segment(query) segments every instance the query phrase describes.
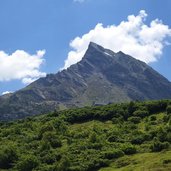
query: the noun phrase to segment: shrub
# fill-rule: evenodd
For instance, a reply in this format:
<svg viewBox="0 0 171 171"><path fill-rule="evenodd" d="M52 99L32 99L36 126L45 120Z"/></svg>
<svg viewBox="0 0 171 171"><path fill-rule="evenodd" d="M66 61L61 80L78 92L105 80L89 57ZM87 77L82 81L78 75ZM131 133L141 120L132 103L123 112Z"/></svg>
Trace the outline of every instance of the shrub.
<svg viewBox="0 0 171 171"><path fill-rule="evenodd" d="M158 131L156 130L151 130L150 129L149 134L152 139L156 137L157 137L157 135Z"/></svg>
<svg viewBox="0 0 171 171"><path fill-rule="evenodd" d="M130 160L128 156L126 156L124 157L119 159L114 163L116 163L116 167L119 168L121 168L131 164L132 161Z"/></svg>
<svg viewBox="0 0 171 171"><path fill-rule="evenodd" d="M171 105L167 106L166 110L167 114L171 114Z"/></svg>
<svg viewBox="0 0 171 171"><path fill-rule="evenodd" d="M42 153L41 161L44 163L51 164L55 163L55 162L60 160L61 158L61 154L56 152L51 151L47 151L49 152Z"/></svg>
<svg viewBox="0 0 171 171"><path fill-rule="evenodd" d="M106 159L91 158L91 160L89 160L86 164L85 166L84 164L84 169L80 170L80 171L84 170L89 171L94 171L99 170L99 168L108 166L109 165L109 161Z"/></svg>
<svg viewBox="0 0 171 171"><path fill-rule="evenodd" d="M40 129L38 137L40 138L38 139L42 139L43 134L46 132L50 132L54 130L54 128L52 124L48 124L48 123L44 125L40 128Z"/></svg>
<svg viewBox="0 0 171 171"><path fill-rule="evenodd" d="M51 143L49 144L54 148L60 147L62 144L59 138L56 134L55 132L45 132L43 135L43 139L42 137L43 141Z"/></svg>
<svg viewBox="0 0 171 171"><path fill-rule="evenodd" d="M157 133L157 138L158 136L159 141L163 142L166 141L167 138L167 134L166 130L165 130L162 128L160 128Z"/></svg>
<svg viewBox="0 0 171 171"><path fill-rule="evenodd" d="M121 149L124 153L128 155L133 154L135 154L137 150L136 150L135 146L134 146L131 144L124 144L122 148Z"/></svg>
<svg viewBox="0 0 171 171"><path fill-rule="evenodd" d="M135 124L136 124L140 123L141 119L142 118L137 116L133 116L129 118L128 117L128 121L133 122Z"/></svg>
<svg viewBox="0 0 171 171"><path fill-rule="evenodd" d="M156 115L155 117L154 115L150 117L150 121L156 121Z"/></svg>
<svg viewBox="0 0 171 171"><path fill-rule="evenodd" d="M124 127L127 128L129 130L133 130L137 129L137 125L131 122L127 122L127 125Z"/></svg>
<svg viewBox="0 0 171 171"><path fill-rule="evenodd" d="M18 157L17 156L16 149L13 147L5 146L4 149L3 148L0 152L0 168L5 169L11 168L12 167L14 162L16 161Z"/></svg>
<svg viewBox="0 0 171 171"><path fill-rule="evenodd" d="M118 140L118 136L116 135L112 135L108 137L108 141L111 142L117 142Z"/></svg>
<svg viewBox="0 0 171 171"><path fill-rule="evenodd" d="M164 122L168 122L170 118L170 116L169 115L165 115L164 114L163 119Z"/></svg>
<svg viewBox="0 0 171 171"><path fill-rule="evenodd" d="M103 157L107 159L119 158L120 157L124 156L124 152L121 150L119 150L115 149L117 150L106 151L102 153Z"/></svg>
<svg viewBox="0 0 171 171"><path fill-rule="evenodd" d="M157 141L154 142L150 147L150 148L152 151L153 152L159 152L163 150L163 149L167 149L169 147L169 143L167 142L163 142L163 143L157 140Z"/></svg>
<svg viewBox="0 0 171 171"><path fill-rule="evenodd" d="M133 144L142 144L144 141L144 136L140 135L135 137L134 137L131 142Z"/></svg>
<svg viewBox="0 0 171 171"><path fill-rule="evenodd" d="M167 141L171 143L171 133L170 131L167 135L166 140L167 138Z"/></svg>
<svg viewBox="0 0 171 171"><path fill-rule="evenodd" d="M45 151L50 150L51 146L49 142L47 141L42 140L40 144L40 150L41 152Z"/></svg>
<svg viewBox="0 0 171 171"><path fill-rule="evenodd" d="M25 155L27 156L23 156L20 160L20 161L17 165L17 169L20 171L31 171L36 168L39 164L39 162L36 156L32 155Z"/></svg>
<svg viewBox="0 0 171 171"><path fill-rule="evenodd" d="M123 117L121 116L117 118L116 117L112 118L112 122L113 124L117 124L123 122Z"/></svg>
<svg viewBox="0 0 171 171"><path fill-rule="evenodd" d="M94 132L92 132L89 136L89 140L92 144L93 143L99 142L99 139L96 133Z"/></svg>
<svg viewBox="0 0 171 171"><path fill-rule="evenodd" d="M61 132L63 134L67 132L68 126L67 128L67 123L62 120L58 118L57 118L53 120L53 124L55 128L57 131L58 133L59 131L61 135Z"/></svg>
<svg viewBox="0 0 171 171"><path fill-rule="evenodd" d="M166 109L168 102L167 100L161 100L159 101L151 101L146 103L147 108L150 114L155 113L161 112L166 110Z"/></svg>
<svg viewBox="0 0 171 171"><path fill-rule="evenodd" d="M157 125L157 121L150 121L150 123L149 121L150 125Z"/></svg>
<svg viewBox="0 0 171 171"><path fill-rule="evenodd" d="M132 115L135 110L136 110L136 106L135 102L131 101L128 105L128 111L129 115Z"/></svg>
<svg viewBox="0 0 171 171"><path fill-rule="evenodd" d="M145 117L149 115L149 112L146 110L137 110L132 114L135 116L141 117L141 118Z"/></svg>
<svg viewBox="0 0 171 171"><path fill-rule="evenodd" d="M63 156L61 160L59 161L61 162L57 162L55 167L54 170L56 170L59 171L57 170L62 171L68 171L68 169L70 166L70 160L67 158L69 157Z"/></svg>
<svg viewBox="0 0 171 171"><path fill-rule="evenodd" d="M163 164L167 164L171 163L171 159L164 159L163 162Z"/></svg>

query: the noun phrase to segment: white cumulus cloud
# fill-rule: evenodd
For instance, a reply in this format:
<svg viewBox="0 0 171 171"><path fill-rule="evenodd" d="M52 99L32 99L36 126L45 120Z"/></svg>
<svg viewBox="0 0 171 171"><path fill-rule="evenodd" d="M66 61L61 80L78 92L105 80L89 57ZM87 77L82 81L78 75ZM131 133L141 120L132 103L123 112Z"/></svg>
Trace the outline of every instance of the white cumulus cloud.
<svg viewBox="0 0 171 171"><path fill-rule="evenodd" d="M32 55L22 50L16 50L15 52L9 55L3 51L0 51L0 80L1 82L6 81L16 80L16 79L20 80L25 84L31 83L33 81L41 77L43 77L47 74L45 72L41 72L40 69L41 64L44 62L44 58L43 57L45 53L45 50L41 50L37 51L37 53Z"/></svg>
<svg viewBox="0 0 171 171"><path fill-rule="evenodd" d="M14 93L12 91L6 91L1 94L3 95L7 95L5 94Z"/></svg>
<svg viewBox="0 0 171 171"><path fill-rule="evenodd" d="M148 63L156 61L161 57L164 46L170 44L165 40L171 36L171 30L168 25L163 24L161 20L157 19L151 21L150 25L144 24L147 17L147 13L142 9L137 16L133 15L129 15L127 18L127 21L123 21L118 25L109 25L105 27L102 23L98 23L95 28L91 30L85 34L81 37L77 37L70 42L70 46L73 50L69 52L63 68L64 69L68 68L71 65L76 63L81 60L87 48L90 41L94 42L101 45L106 48L113 50L115 52L122 51L138 59Z"/></svg>

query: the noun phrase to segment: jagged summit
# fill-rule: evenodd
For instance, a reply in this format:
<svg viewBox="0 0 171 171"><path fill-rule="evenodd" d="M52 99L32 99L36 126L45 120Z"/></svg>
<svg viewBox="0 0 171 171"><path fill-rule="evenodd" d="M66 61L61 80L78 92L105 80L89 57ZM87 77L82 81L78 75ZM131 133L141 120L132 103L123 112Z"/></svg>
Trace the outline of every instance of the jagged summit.
<svg viewBox="0 0 171 171"><path fill-rule="evenodd" d="M64 70L55 74L48 74L45 78L41 78L31 84L25 88L10 95L5 97L0 97L0 120L7 120L16 119L48 112L55 109L59 110L67 108L76 107L98 104L105 104L113 102L123 102L133 100L162 99L171 99L171 83L166 79L146 64L132 57L121 52L116 53L97 44L90 41L87 51L81 61L73 65L66 70Z"/></svg>
<svg viewBox="0 0 171 171"><path fill-rule="evenodd" d="M87 50L81 62L78 63L90 64L95 66L97 70L98 67L100 70L104 67L111 64L109 63L113 60L114 60L116 53L97 44L93 42L90 42Z"/></svg>
<svg viewBox="0 0 171 171"><path fill-rule="evenodd" d="M112 50L108 49L105 48L100 45L97 44L93 42L90 42L87 50L83 58L84 60L84 58L93 60L94 61L101 60L102 63L104 59L105 61L105 58L108 58L109 62L111 59L109 58L114 58L111 60L121 60L120 58L124 57L126 61L128 57L129 58L132 59L132 57L129 57L131 56L125 54L125 53L121 51L117 52L113 52Z"/></svg>
<svg viewBox="0 0 171 171"><path fill-rule="evenodd" d="M101 46L93 42L90 42L88 48L89 49L93 48L97 50L98 51L102 51L100 52L106 51L104 50L106 49Z"/></svg>
<svg viewBox="0 0 171 171"><path fill-rule="evenodd" d="M109 49L107 49L93 42L90 42L88 48L87 53L90 52L96 51L97 53L97 51L103 53L107 55L113 56L115 53Z"/></svg>

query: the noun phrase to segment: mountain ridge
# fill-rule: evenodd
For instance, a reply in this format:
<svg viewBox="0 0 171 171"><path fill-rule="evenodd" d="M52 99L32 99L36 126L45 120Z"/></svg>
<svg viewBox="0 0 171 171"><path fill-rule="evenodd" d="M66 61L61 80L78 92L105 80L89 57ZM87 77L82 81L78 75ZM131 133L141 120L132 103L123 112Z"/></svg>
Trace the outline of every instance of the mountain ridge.
<svg viewBox="0 0 171 171"><path fill-rule="evenodd" d="M27 87L7 96L0 97L0 120L7 120L16 119L48 112L55 109L59 110L68 108L88 106L100 104L101 105L116 102L122 102L134 100L144 100L171 99L171 83L165 78L145 63L125 54L121 51L116 53L97 44L92 42L91 41L82 60L66 69L55 74L48 74L45 78L41 78L27 86Z"/></svg>

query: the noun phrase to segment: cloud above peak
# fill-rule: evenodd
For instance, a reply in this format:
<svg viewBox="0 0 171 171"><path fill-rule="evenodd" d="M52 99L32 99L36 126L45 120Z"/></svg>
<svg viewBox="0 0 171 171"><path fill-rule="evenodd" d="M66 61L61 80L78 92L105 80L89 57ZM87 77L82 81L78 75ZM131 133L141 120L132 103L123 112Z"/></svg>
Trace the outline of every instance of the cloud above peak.
<svg viewBox="0 0 171 171"><path fill-rule="evenodd" d="M73 0L73 2L83 3L85 0Z"/></svg>
<svg viewBox="0 0 171 171"><path fill-rule="evenodd" d="M167 39L171 36L171 30L168 25L163 24L161 20L157 19L151 21L150 25L145 24L147 16L148 16L145 10L141 10L137 16L133 15L129 15L127 18L127 21L123 21L118 25L109 25L105 27L102 23L98 23L95 28L91 30L87 33L79 37L73 38L75 39L70 42L70 46L73 50L70 51L64 65L63 69L67 68L71 65L76 63L80 61L85 53L89 43L91 41L101 45L106 48L113 50L115 52L122 51L138 59L147 63L154 62L158 60L161 57L164 46L168 45Z"/></svg>
<svg viewBox="0 0 171 171"><path fill-rule="evenodd" d="M45 73L40 71L40 67L41 65L44 61L43 57L45 54L45 50L41 50L37 51L37 53L32 55L22 50L16 50L15 52L10 55L4 52L5 51L0 51L0 82L6 81L17 80L17 79L22 81L24 84L28 84L32 82L40 77L43 77L47 74Z"/></svg>

